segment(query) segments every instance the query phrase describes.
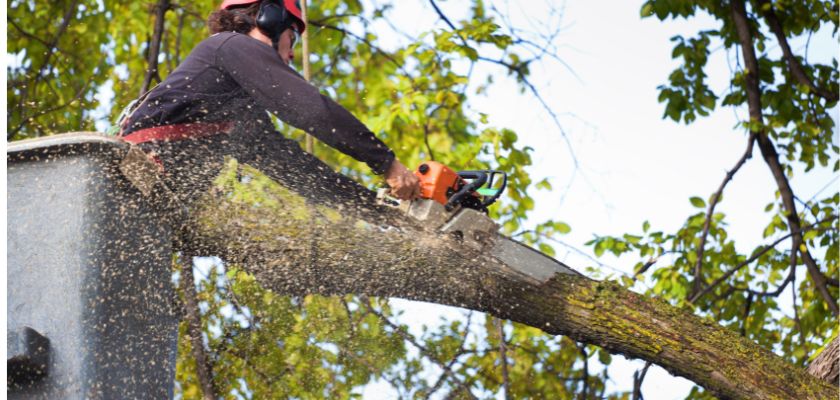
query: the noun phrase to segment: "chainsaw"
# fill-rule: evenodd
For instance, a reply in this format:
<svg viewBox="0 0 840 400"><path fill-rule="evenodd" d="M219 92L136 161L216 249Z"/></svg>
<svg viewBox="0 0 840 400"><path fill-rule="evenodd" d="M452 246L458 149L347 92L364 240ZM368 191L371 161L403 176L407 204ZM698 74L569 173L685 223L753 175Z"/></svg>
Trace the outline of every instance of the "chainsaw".
<svg viewBox="0 0 840 400"><path fill-rule="evenodd" d="M490 255L518 273L543 283L557 273L580 275L562 263L528 246L498 233L499 226L488 215L488 207L495 203L504 192L507 185L507 173L495 170L465 171L456 172L445 165L434 161L429 161L421 164L414 172L420 181L421 191L420 198L412 201L400 201L388 195L388 188L380 189L377 193L377 204L397 208L408 216L418 221L427 229L449 235L467 248Z"/></svg>

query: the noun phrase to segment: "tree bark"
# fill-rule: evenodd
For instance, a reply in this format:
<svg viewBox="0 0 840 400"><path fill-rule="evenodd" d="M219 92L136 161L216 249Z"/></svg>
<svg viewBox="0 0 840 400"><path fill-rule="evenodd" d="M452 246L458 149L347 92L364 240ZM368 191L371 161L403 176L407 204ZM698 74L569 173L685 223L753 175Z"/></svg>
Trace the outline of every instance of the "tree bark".
<svg viewBox="0 0 840 400"><path fill-rule="evenodd" d="M832 384L836 386L840 385L840 345L839 338L835 338L813 361L807 368L807 372L816 377Z"/></svg>
<svg viewBox="0 0 840 400"><path fill-rule="evenodd" d="M641 296L611 282L599 282L578 276L560 275L543 282L517 273L514 269L481 252L472 251L451 238L443 238L402 217L396 210L375 206L365 188L321 185L305 197L283 186L270 187L253 179L242 181L238 177L255 174L253 170L230 167L217 180L215 189L193 208L189 241L192 248L224 258L227 262L254 274L263 286L283 294L299 295L312 294L333 295L351 293L425 301L477 310L542 329L549 334L562 334L580 342L598 345L611 352L656 363L676 375L684 376L723 398L744 399L826 399L836 397L836 389L732 331L663 302ZM346 205L332 199L349 198L363 199Z"/></svg>

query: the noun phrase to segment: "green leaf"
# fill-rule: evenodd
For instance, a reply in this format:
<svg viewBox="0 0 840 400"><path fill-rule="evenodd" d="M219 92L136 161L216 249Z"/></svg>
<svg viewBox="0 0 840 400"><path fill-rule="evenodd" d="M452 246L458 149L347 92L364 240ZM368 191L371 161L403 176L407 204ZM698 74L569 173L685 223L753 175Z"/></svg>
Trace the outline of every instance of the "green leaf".
<svg viewBox="0 0 840 400"><path fill-rule="evenodd" d="M549 256L554 257L555 255L555 250L550 245L543 243L538 244L539 251Z"/></svg>
<svg viewBox="0 0 840 400"><path fill-rule="evenodd" d="M693 206L699 208L703 208L707 207L705 202L702 198L694 196L690 198L690 201Z"/></svg>
<svg viewBox="0 0 840 400"><path fill-rule="evenodd" d="M555 224L555 228L559 233L564 234L568 234L571 230L571 228L567 223L563 222L556 222Z"/></svg>
<svg viewBox="0 0 840 400"><path fill-rule="evenodd" d="M643 18L649 17L653 15L653 6L650 2L646 2L642 7L640 11L640 16Z"/></svg>

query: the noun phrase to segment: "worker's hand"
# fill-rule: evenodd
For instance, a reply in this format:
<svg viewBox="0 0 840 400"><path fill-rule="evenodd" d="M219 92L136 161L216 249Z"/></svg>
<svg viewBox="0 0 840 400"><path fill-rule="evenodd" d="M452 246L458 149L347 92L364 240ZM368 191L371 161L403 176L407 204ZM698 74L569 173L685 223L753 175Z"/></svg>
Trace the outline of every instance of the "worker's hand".
<svg viewBox="0 0 840 400"><path fill-rule="evenodd" d="M385 178L387 183L391 189L391 195L402 200L414 200L420 196L420 184L419 180L415 174L404 166L399 160L394 159L387 171L385 173Z"/></svg>

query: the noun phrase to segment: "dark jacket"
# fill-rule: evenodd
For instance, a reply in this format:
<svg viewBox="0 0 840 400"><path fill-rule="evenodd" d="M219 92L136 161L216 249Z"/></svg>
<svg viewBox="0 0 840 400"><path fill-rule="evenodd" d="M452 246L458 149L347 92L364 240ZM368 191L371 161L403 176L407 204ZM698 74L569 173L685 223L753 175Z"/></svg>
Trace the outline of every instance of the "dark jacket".
<svg viewBox="0 0 840 400"><path fill-rule="evenodd" d="M377 174L384 173L394 159L394 153L356 118L341 106L322 94L287 65L282 60L272 47L246 35L226 32L213 35L201 42L181 64L158 86L153 90L127 121L123 135L148 127L186 123L236 121L251 124L251 129L264 130L273 132L274 128L264 111L270 112L286 123L310 133L325 143L358 160L366 163Z"/></svg>

